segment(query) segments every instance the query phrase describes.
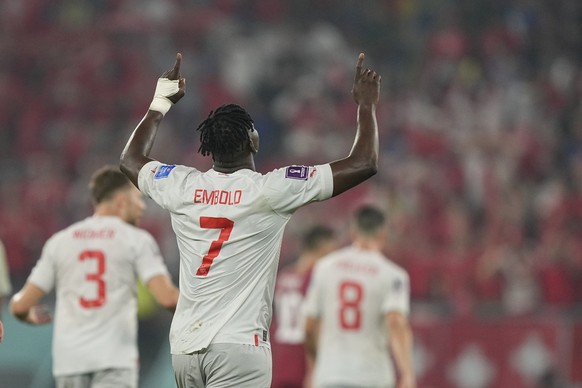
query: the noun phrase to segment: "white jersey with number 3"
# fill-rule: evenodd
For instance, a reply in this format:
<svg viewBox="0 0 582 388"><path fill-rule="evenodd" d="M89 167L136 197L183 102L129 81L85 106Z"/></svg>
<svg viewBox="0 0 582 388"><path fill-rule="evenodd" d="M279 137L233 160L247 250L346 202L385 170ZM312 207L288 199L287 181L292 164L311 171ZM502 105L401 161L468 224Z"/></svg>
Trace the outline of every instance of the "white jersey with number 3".
<svg viewBox="0 0 582 388"><path fill-rule="evenodd" d="M211 343L235 343L268 346L268 332L271 319L274 286L284 228L295 210L308 203L331 198L333 185L330 166L291 166L263 174L247 169L225 174L212 170L202 172L192 167L167 165L152 160L142 168L139 175L139 189L171 213L171 218L180 253L180 296L170 331L171 354L186 354L206 348Z"/></svg>
<svg viewBox="0 0 582 388"><path fill-rule="evenodd" d="M314 376L314 386L339 385L370 387L392 387L394 383L394 373L389 354L386 335L385 314L394 311L407 315L409 311L409 294L408 275L404 270L387 259L379 252L362 250L354 246L350 246L332 253L320 260L315 266L304 307L307 317L318 317L320 321L319 336Z"/></svg>
<svg viewBox="0 0 582 388"><path fill-rule="evenodd" d="M56 287L56 305L54 319L53 350L53 372L55 376L78 374L111 368L136 368L138 364L137 333L137 286L138 276L145 284L154 276L168 273L157 244L148 232L128 224L116 216L93 216L80 221L57 233L48 240L44 247L40 258L27 280L47 293Z"/></svg>

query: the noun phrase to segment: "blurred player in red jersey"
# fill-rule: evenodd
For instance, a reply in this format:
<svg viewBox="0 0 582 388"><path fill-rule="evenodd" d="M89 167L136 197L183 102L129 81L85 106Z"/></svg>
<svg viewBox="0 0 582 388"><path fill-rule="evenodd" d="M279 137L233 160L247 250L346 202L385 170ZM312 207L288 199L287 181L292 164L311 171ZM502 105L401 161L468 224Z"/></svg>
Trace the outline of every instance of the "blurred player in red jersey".
<svg viewBox="0 0 582 388"><path fill-rule="evenodd" d="M137 309L137 287L138 279L146 285L158 303L171 310L175 308L179 294L170 277L156 242L148 232L136 227L146 207L141 194L117 167L107 166L95 172L89 185L95 210L94 214L53 235L45 244L41 256L24 286L11 300L11 313L21 320L36 325L49 323L52 319L47 307L37 303L53 289L57 291L52 350L54 374L57 388L138 387Z"/></svg>
<svg viewBox="0 0 582 388"><path fill-rule="evenodd" d="M304 318L302 310L303 301L313 266L318 259L334 250L338 246L333 230L327 226L317 225L307 230L302 239L302 252L296 261L279 272L275 286L274 307L274 314L271 343L273 359L273 379L272 388L301 388L309 385L310 364L306 359L306 353L303 345L304 339Z"/></svg>
<svg viewBox="0 0 582 388"><path fill-rule="evenodd" d="M168 110L185 95L185 80L180 74L181 54L177 54L174 68L164 73L158 81L149 110L135 129L121 155L121 168L141 191L170 213L180 253L180 296L170 331L172 362L178 388L210 387L269 388L272 380L272 361L268 335L271 321L274 287L284 229L294 212L302 206L336 196L368 179L377 172L378 150L378 131L376 112L380 88L380 76L371 70L362 68L364 54L360 54L357 61L352 94L358 106L355 139L350 153L343 159L315 166L291 165L263 174L256 172L254 158L259 149L259 135L248 112L236 104L221 105L199 125L201 155L212 155L213 168L203 172L194 167L161 163L149 157L160 124Z"/></svg>
<svg viewBox="0 0 582 388"><path fill-rule="evenodd" d="M357 209L352 226L352 244L323 257L315 266L304 306L307 318L305 326L306 334L305 346L315 360L313 383L314 388L360 387L365 388L412 388L416 386L412 360L412 333L408 320L410 299L408 274L400 267L387 259L381 252L387 236L387 228L384 215L377 207L365 206ZM397 385L391 354L396 364L400 377Z"/></svg>

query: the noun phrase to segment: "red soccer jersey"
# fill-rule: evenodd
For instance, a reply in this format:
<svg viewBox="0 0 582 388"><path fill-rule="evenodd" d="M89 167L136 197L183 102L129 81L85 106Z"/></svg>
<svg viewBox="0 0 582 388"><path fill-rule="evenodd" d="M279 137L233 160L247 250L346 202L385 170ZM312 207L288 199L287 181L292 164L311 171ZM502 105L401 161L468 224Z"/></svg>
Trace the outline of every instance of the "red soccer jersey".
<svg viewBox="0 0 582 388"><path fill-rule="evenodd" d="M303 302L310 277L310 272L300 273L290 267L281 271L277 278L274 299L274 317L271 329L272 334L271 340L273 363L273 371L272 388L301 388L307 371L305 350L303 345L304 339L304 315L302 311Z"/></svg>

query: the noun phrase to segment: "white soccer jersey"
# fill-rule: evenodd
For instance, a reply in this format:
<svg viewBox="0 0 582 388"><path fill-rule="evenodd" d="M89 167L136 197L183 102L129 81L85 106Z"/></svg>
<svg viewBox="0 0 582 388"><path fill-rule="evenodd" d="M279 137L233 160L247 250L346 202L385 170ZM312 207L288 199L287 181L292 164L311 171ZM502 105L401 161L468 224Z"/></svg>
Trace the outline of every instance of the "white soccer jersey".
<svg viewBox="0 0 582 388"><path fill-rule="evenodd" d="M235 343L268 346L268 332L271 319L274 286L284 228L295 210L308 203L331 198L333 182L330 165L311 166L292 166L272 171L264 175L246 168L227 175L213 170L202 172L192 167L168 165L153 161L142 167L139 176L139 189L171 213L171 218L180 253L180 296L170 331L171 354L187 354L207 347L211 343Z"/></svg>
<svg viewBox="0 0 582 388"><path fill-rule="evenodd" d="M28 280L48 293L56 287L56 304L54 318L53 349L53 372L55 376L70 375L111 368L135 368L138 361L137 336L137 283L138 277L146 284L153 276L168 273L155 240L148 232L128 224L115 216L92 216L76 223L52 236L45 245L40 258Z"/></svg>
<svg viewBox="0 0 582 388"><path fill-rule="evenodd" d="M409 314L409 283L407 273L378 252L367 251L351 246L335 252L323 258L316 264L304 307L307 317L320 317L320 327L314 381L315 387L334 384L373 387L393 387L395 377L390 358L385 330L385 314L392 311Z"/></svg>

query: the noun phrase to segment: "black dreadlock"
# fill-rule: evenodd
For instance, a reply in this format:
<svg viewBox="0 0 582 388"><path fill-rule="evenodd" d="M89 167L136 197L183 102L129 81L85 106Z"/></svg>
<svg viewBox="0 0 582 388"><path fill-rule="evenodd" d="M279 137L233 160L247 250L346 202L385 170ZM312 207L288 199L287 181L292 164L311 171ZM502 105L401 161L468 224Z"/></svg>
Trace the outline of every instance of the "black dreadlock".
<svg viewBox="0 0 582 388"><path fill-rule="evenodd" d="M223 155L232 154L242 150L249 141L248 131L249 127L252 130L254 122L246 110L235 104L228 104L221 106L215 110L210 112L207 118L198 126L197 131L200 131L200 146L198 152L205 156L210 154L215 155Z"/></svg>

